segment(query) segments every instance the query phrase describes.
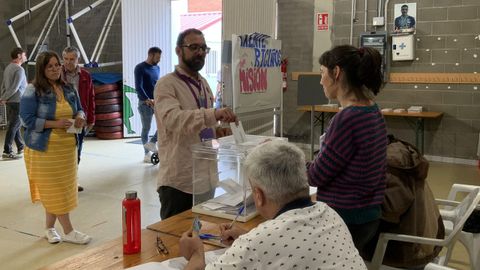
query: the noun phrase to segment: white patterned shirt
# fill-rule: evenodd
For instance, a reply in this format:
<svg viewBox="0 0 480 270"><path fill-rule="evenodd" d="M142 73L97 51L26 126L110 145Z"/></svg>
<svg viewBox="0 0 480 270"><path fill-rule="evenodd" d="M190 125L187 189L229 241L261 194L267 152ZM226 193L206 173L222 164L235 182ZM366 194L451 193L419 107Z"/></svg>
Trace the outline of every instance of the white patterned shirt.
<svg viewBox="0 0 480 270"><path fill-rule="evenodd" d="M334 270L338 269L359 270L367 269L355 246L347 227L338 214L324 203L318 202L312 206L290 210L281 214L274 219L263 222L249 232L236 239L230 248L214 262L206 266L206 270L217 269L246 269L250 270L271 269L277 270L282 269L311 269Z"/></svg>

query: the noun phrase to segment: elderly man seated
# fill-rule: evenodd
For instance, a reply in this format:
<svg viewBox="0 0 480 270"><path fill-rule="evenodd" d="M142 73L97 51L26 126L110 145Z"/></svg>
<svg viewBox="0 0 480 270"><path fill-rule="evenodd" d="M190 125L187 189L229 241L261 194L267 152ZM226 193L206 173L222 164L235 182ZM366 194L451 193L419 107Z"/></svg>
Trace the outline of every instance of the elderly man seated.
<svg viewBox="0 0 480 270"><path fill-rule="evenodd" d="M230 228L230 224L220 224L222 242L231 246L213 263L205 265L204 250L202 242L198 236L191 231L185 232L180 240L180 253L189 261L185 269L357 269L367 269L354 245L346 225L336 212L322 202L312 202L309 195L309 188L306 172L304 154L300 149L292 144L281 141L271 141L258 146L247 156L245 163L246 176L252 188L253 198L258 212L267 220L248 232L236 227Z"/></svg>

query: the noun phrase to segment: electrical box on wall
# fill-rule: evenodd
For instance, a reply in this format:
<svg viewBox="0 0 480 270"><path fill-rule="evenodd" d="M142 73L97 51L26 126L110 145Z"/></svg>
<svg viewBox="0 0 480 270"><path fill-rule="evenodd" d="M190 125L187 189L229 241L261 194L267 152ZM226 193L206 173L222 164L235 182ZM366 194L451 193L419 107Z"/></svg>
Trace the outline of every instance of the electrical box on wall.
<svg viewBox="0 0 480 270"><path fill-rule="evenodd" d="M384 21L384 17L373 17L373 22L372 20L373 26L383 26L385 24Z"/></svg>
<svg viewBox="0 0 480 270"><path fill-rule="evenodd" d="M387 78L386 74L387 58L387 32L383 31L377 31L375 32L365 32L360 34L360 46L363 47L371 47L377 49L380 53L382 57L382 71L384 75L384 78Z"/></svg>
<svg viewBox="0 0 480 270"><path fill-rule="evenodd" d="M414 40L414 34L410 33L406 34L400 34L392 35L392 61L403 61L414 60L414 47L415 49Z"/></svg>

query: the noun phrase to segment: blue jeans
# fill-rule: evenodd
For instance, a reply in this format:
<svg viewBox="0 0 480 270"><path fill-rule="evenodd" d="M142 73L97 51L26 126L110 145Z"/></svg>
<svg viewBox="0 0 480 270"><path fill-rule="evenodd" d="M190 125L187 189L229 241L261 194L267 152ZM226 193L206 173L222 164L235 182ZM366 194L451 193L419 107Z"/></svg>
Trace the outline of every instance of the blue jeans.
<svg viewBox="0 0 480 270"><path fill-rule="evenodd" d="M80 163L82 148L83 148L83 144L84 138L86 134L86 128L83 128L81 134L80 132L77 136L77 163Z"/></svg>
<svg viewBox="0 0 480 270"><path fill-rule="evenodd" d="M10 103L6 103L7 115L7 122L8 122L4 145L4 153L8 154L13 152L12 146L14 140L17 147L17 152L23 151L24 147L24 141L21 135L20 128L21 124L19 114L19 103L14 102Z"/></svg>
<svg viewBox="0 0 480 270"><path fill-rule="evenodd" d="M160 215L162 220L175 215L184 211L192 208L193 200L193 195L188 193L183 192L179 190L169 186L161 186L157 189L161 206L160 211ZM197 198L200 198L199 201L203 202L213 198L215 193L215 189L211 190L201 194L196 194Z"/></svg>
<svg viewBox="0 0 480 270"><path fill-rule="evenodd" d="M139 102L138 109L140 116L142 125L142 129L141 134L142 145L144 145L148 142L148 138L150 130L152 119L154 112L153 108L152 108L144 103L145 102L140 100ZM150 142L155 143L157 142L157 132L155 132L155 133L150 140ZM144 148L144 151L146 155L149 151L148 150Z"/></svg>

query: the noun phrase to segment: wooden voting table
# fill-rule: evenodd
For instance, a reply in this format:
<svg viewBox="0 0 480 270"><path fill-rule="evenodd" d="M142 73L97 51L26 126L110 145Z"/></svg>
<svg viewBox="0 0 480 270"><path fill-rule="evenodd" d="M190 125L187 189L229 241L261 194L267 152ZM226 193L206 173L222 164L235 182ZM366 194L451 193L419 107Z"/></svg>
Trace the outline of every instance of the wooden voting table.
<svg viewBox="0 0 480 270"><path fill-rule="evenodd" d="M63 269L67 270L72 269L122 269L134 266L140 264L153 261L161 261L179 256L179 237L158 233L162 241L169 251L169 255L159 254L156 247L156 242L157 232L146 229L142 230L141 253L129 255L123 255L123 246L122 237L112 240L97 247L88 249L83 252L42 268L42 270L59 269Z"/></svg>
<svg viewBox="0 0 480 270"><path fill-rule="evenodd" d="M188 210L169 218L153 224L147 227L148 229L166 234L173 236L179 237L192 226L192 223L195 216L199 216L202 223L202 233L206 230L210 233L215 234L219 234L219 229L218 224L225 223L230 223L231 220L200 214L194 213L190 210ZM236 221L235 225L243 229L248 231L255 227L265 219L258 215L256 217L245 223Z"/></svg>
<svg viewBox="0 0 480 270"><path fill-rule="evenodd" d="M117 238L94 248L88 249L83 252L40 269L47 270L59 269L63 270L78 269L122 269L131 267L148 262L158 262L180 256L179 247L179 240L182 233L190 229L193 219L196 214L192 213L190 209L184 212L153 224L142 230L141 252L136 254L128 255L123 255L123 246L122 237ZM230 220L203 215L199 215L203 225L211 223L209 225L232 222ZM246 223L238 222L235 224L240 227L248 230L255 227L264 220L262 217L258 216ZM158 252L156 242L158 235L170 253L167 255ZM204 245L205 251L215 250L220 246L208 244L204 240Z"/></svg>
<svg viewBox="0 0 480 270"><path fill-rule="evenodd" d="M416 147L420 150L423 155L424 152L424 119L433 119L441 117L443 114L443 112L424 112L414 113L404 112L400 113L390 112L382 112L383 116L402 117L408 120L413 120L413 127L414 125ZM311 134L311 158L313 159L314 146L313 129L316 122L320 123L321 127L321 134L324 134L324 130L325 114L333 114L339 111L338 107L319 105L315 106L302 106L298 107L298 111L310 112L311 120L310 118ZM320 113L320 117L316 117L314 113Z"/></svg>

